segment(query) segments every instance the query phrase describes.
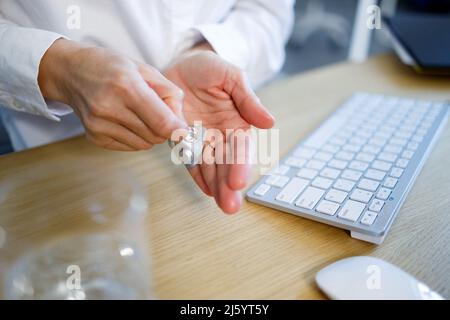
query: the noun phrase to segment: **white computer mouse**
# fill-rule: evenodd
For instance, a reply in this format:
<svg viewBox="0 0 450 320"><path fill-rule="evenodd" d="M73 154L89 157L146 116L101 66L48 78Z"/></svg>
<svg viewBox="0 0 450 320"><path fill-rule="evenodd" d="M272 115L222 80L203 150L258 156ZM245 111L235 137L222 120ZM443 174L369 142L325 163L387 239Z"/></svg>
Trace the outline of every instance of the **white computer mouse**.
<svg viewBox="0 0 450 320"><path fill-rule="evenodd" d="M361 256L343 259L328 266L318 272L316 276L316 281L320 289L331 299L344 300L439 300L443 299L440 295L433 291L409 274L397 267L380 259L366 256Z"/></svg>

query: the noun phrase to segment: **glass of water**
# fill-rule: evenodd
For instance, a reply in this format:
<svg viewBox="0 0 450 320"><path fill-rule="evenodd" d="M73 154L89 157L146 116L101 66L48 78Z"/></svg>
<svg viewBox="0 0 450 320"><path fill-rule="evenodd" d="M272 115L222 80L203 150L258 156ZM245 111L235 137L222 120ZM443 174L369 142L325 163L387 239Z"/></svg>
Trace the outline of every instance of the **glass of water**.
<svg viewBox="0 0 450 320"><path fill-rule="evenodd" d="M137 178L131 171L93 164L87 161L65 164L47 162L16 174L0 183L0 297L4 299L72 299L76 300L121 299L153 299L149 244L150 236L146 227L149 205L147 197Z"/></svg>

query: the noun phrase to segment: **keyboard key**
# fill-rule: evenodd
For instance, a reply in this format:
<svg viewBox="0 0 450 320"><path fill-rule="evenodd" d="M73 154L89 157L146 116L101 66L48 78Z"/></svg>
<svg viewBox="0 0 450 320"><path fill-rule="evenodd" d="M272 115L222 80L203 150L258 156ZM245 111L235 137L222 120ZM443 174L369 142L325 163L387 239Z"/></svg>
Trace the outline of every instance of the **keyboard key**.
<svg viewBox="0 0 450 320"><path fill-rule="evenodd" d="M373 224L376 219L378 215L377 213L369 211L366 211L361 220L361 224L369 226L373 225Z"/></svg>
<svg viewBox="0 0 450 320"><path fill-rule="evenodd" d="M385 203L385 202L379 199L374 199L371 203L369 207L369 211L370 210L374 212L380 212L383 207Z"/></svg>
<svg viewBox="0 0 450 320"><path fill-rule="evenodd" d="M342 152L338 152L335 156L335 158L341 160L348 161L353 159L355 155L356 154L344 151L340 151Z"/></svg>
<svg viewBox="0 0 450 320"><path fill-rule="evenodd" d="M396 178L400 178L404 171L404 170L400 168L394 167L391 172L390 175L391 177Z"/></svg>
<svg viewBox="0 0 450 320"><path fill-rule="evenodd" d="M347 169L342 174L342 178L354 181L358 181L362 175L362 173L361 172Z"/></svg>
<svg viewBox="0 0 450 320"><path fill-rule="evenodd" d="M367 177L367 178L379 181L383 180L386 174L385 172L378 170L374 169L370 169L365 173L365 177Z"/></svg>
<svg viewBox="0 0 450 320"><path fill-rule="evenodd" d="M407 145L408 141L407 139L398 138L394 138L390 140L390 143L396 145L401 146L403 147Z"/></svg>
<svg viewBox="0 0 450 320"><path fill-rule="evenodd" d="M325 170L324 168L320 174L320 176L331 179L335 179L340 175L341 171L336 169L331 169L333 168L326 167Z"/></svg>
<svg viewBox="0 0 450 320"><path fill-rule="evenodd" d="M358 137L354 137L348 141L350 142L348 143L355 145L361 146L367 143L367 139L365 139Z"/></svg>
<svg viewBox="0 0 450 320"><path fill-rule="evenodd" d="M418 130L417 128L416 134L424 136L427 134L427 130L424 130L419 128Z"/></svg>
<svg viewBox="0 0 450 320"><path fill-rule="evenodd" d="M310 160L306 165L306 167L312 169L320 171L325 166L325 162L317 160Z"/></svg>
<svg viewBox="0 0 450 320"><path fill-rule="evenodd" d="M411 142L407 145L407 149L409 150L416 151L418 149L419 145L417 142Z"/></svg>
<svg viewBox="0 0 450 320"><path fill-rule="evenodd" d="M369 130L361 130L357 132L357 137L367 140L368 139L372 136L373 132Z"/></svg>
<svg viewBox="0 0 450 320"><path fill-rule="evenodd" d="M347 144L343 146L342 149L344 151L355 153L359 152L361 148L361 146L354 145L350 144Z"/></svg>
<svg viewBox="0 0 450 320"><path fill-rule="evenodd" d="M356 160L368 162L372 162L375 158L375 155L368 153L360 153L356 156Z"/></svg>
<svg viewBox="0 0 450 320"><path fill-rule="evenodd" d="M410 119L405 119L403 123L403 125L413 127L417 127L417 125L421 122L417 119L416 119L408 118Z"/></svg>
<svg viewBox="0 0 450 320"><path fill-rule="evenodd" d="M285 165L281 165L277 167L276 167L274 171L274 173L280 175L284 175L289 171L290 167Z"/></svg>
<svg viewBox="0 0 450 320"><path fill-rule="evenodd" d="M379 129L379 133L380 132L386 133L386 135L392 135L395 131L396 129L395 125L393 126L386 124L382 125Z"/></svg>
<svg viewBox="0 0 450 320"><path fill-rule="evenodd" d="M332 159L328 164L328 166L334 168L342 170L346 168L348 163L348 162L340 160Z"/></svg>
<svg viewBox="0 0 450 320"><path fill-rule="evenodd" d="M285 163L286 165L297 168L301 168L305 165L307 161L304 159L292 157L291 157L287 159Z"/></svg>
<svg viewBox="0 0 450 320"><path fill-rule="evenodd" d="M368 124L369 123L365 124L365 128L373 133L376 132L377 132L378 126L380 125Z"/></svg>
<svg viewBox="0 0 450 320"><path fill-rule="evenodd" d="M382 147L386 144L387 140L388 139L372 138L369 142L369 144L372 144L379 147Z"/></svg>
<svg viewBox="0 0 450 320"><path fill-rule="evenodd" d="M368 146L364 146L362 151L365 152L374 154L378 154L381 150L381 148L377 146L371 145L366 145Z"/></svg>
<svg viewBox="0 0 450 320"><path fill-rule="evenodd" d="M337 211L339 209L339 205L335 203L324 200L320 202L316 209L316 211L329 215L334 215Z"/></svg>
<svg viewBox="0 0 450 320"><path fill-rule="evenodd" d="M394 162L396 160L397 156L397 155L392 153L386 152L382 152L378 155L378 159L384 161L390 162Z"/></svg>
<svg viewBox="0 0 450 320"><path fill-rule="evenodd" d="M355 184L354 182L344 179L339 179L335 182L334 187L335 188L344 191L348 192L352 190Z"/></svg>
<svg viewBox="0 0 450 320"><path fill-rule="evenodd" d="M363 179L359 182L358 187L359 188L373 192L377 190L379 185L379 182L373 180L367 179Z"/></svg>
<svg viewBox="0 0 450 320"><path fill-rule="evenodd" d="M365 162L357 161L352 161L349 166L350 169L352 169L360 171L364 171L368 168L369 164Z"/></svg>
<svg viewBox="0 0 450 320"><path fill-rule="evenodd" d="M319 171L311 169L305 168L302 169L301 168L297 174L298 177L304 178L312 180L313 179L317 176L318 172Z"/></svg>
<svg viewBox="0 0 450 320"><path fill-rule="evenodd" d="M392 166L392 164L391 163L379 160L375 160L372 164L372 168L376 169L377 170L385 171L389 171Z"/></svg>
<svg viewBox="0 0 450 320"><path fill-rule="evenodd" d="M398 167L402 168L406 168L408 166L409 160L401 158L401 159L398 160L396 164Z"/></svg>
<svg viewBox="0 0 450 320"><path fill-rule="evenodd" d="M341 146L345 144L346 140L341 138L336 137L332 137L329 141L330 144L332 144L336 145Z"/></svg>
<svg viewBox="0 0 450 320"><path fill-rule="evenodd" d="M266 180L266 184L276 187L282 188L283 187L288 183L289 179L289 177L276 175L270 175Z"/></svg>
<svg viewBox="0 0 450 320"><path fill-rule="evenodd" d="M376 138L385 139L389 139L392 135L392 133L390 132L383 131L379 131L372 137Z"/></svg>
<svg viewBox="0 0 450 320"><path fill-rule="evenodd" d="M314 155L316 152L316 150L310 148L300 147L294 153L295 157L303 158L307 159L311 159Z"/></svg>
<svg viewBox="0 0 450 320"><path fill-rule="evenodd" d="M431 127L431 126L433 123L434 122L427 119L423 119L425 120L421 123L421 127L427 128Z"/></svg>
<svg viewBox="0 0 450 320"><path fill-rule="evenodd" d="M312 186L317 187L322 189L326 189L330 188L333 182L333 180L327 179L322 177L318 177L312 182Z"/></svg>
<svg viewBox="0 0 450 320"><path fill-rule="evenodd" d="M338 146L329 144L327 144L323 146L322 149L324 151L334 154L338 152L340 148Z"/></svg>
<svg viewBox="0 0 450 320"><path fill-rule="evenodd" d="M312 187L308 187L301 195L295 204L297 206L307 209L312 210L324 194L326 192L322 190L317 188Z"/></svg>
<svg viewBox="0 0 450 320"><path fill-rule="evenodd" d="M415 135L411 138L411 141L415 142L420 143L423 141L424 137L424 135L417 134Z"/></svg>
<svg viewBox="0 0 450 320"><path fill-rule="evenodd" d="M410 132L402 131L397 131L394 135L395 138L407 139L408 140L411 138L412 134Z"/></svg>
<svg viewBox="0 0 450 320"><path fill-rule="evenodd" d="M398 179L390 177L386 178L386 179L383 184L384 187L391 188L391 189L394 188L398 181Z"/></svg>
<svg viewBox="0 0 450 320"><path fill-rule="evenodd" d="M319 151L315 154L314 159L320 160L326 162L327 162L333 158L333 155L331 153Z"/></svg>
<svg viewBox="0 0 450 320"><path fill-rule="evenodd" d="M416 130L416 126L410 125L408 125L404 123L398 127L398 129L400 132L404 132L412 135ZM421 121L420 116L419 119L415 119L414 121Z"/></svg>
<svg viewBox="0 0 450 320"><path fill-rule="evenodd" d="M259 196L263 196L270 190L270 186L266 184L263 184L259 185L257 189L254 192L255 194Z"/></svg>
<svg viewBox="0 0 450 320"><path fill-rule="evenodd" d="M382 150L385 152L391 153L397 155L401 152L402 148L402 147L397 145L389 144Z"/></svg>
<svg viewBox="0 0 450 320"><path fill-rule="evenodd" d="M352 137L353 133L352 131L348 130L344 130L346 129L342 130L340 130L337 134L336 132L336 137L341 138L345 140L346 140Z"/></svg>
<svg viewBox="0 0 450 320"><path fill-rule="evenodd" d="M359 189L355 189L350 196L350 199L358 201L365 203L368 203L372 197L373 195L373 193L363 190Z"/></svg>
<svg viewBox="0 0 450 320"><path fill-rule="evenodd" d="M327 200L339 203L342 203L345 199L347 197L348 193L334 189L331 189L327 194L325 198Z"/></svg>
<svg viewBox="0 0 450 320"><path fill-rule="evenodd" d="M344 205L338 215L340 218L354 222L357 221L361 214L365 208L366 205L360 202L349 200Z"/></svg>
<svg viewBox="0 0 450 320"><path fill-rule="evenodd" d="M404 158L408 160L412 160L411 159L414 155L414 151L409 150L405 150L404 152L403 150L402 157L403 158Z"/></svg>
<svg viewBox="0 0 450 320"><path fill-rule="evenodd" d="M309 181L304 179L298 178L292 178L292 179L286 186L278 195L276 198L276 200L287 203L292 203L302 191L306 188L309 183Z"/></svg>
<svg viewBox="0 0 450 320"><path fill-rule="evenodd" d="M392 190L385 188L380 188L380 189L376 195L376 198L384 200L387 200L389 197L392 191Z"/></svg>
<svg viewBox="0 0 450 320"><path fill-rule="evenodd" d="M425 139L425 135L420 134L416 134L412 136L411 141L418 142L416 143L421 143L423 139L424 137Z"/></svg>

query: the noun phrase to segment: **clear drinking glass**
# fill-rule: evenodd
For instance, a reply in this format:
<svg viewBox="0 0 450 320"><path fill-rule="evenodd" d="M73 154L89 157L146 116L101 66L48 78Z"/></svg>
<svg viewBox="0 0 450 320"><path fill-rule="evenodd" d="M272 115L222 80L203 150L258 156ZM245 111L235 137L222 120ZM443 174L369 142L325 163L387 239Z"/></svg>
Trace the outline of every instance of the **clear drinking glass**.
<svg viewBox="0 0 450 320"><path fill-rule="evenodd" d="M146 244L150 238L144 223L148 215L148 201L138 179L130 171L94 164L86 160L66 165L48 162L33 167L33 169L12 174L12 178L0 182L0 297L6 299L152 299L151 272L149 249Z"/></svg>

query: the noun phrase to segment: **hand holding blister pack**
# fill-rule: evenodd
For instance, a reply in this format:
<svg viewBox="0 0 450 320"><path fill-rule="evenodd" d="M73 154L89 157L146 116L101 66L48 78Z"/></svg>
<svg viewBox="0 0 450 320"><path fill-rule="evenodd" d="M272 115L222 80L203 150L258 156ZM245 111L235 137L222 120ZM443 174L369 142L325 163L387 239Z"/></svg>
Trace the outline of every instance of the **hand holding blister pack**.
<svg viewBox="0 0 450 320"><path fill-rule="evenodd" d="M187 134L180 134L179 138L175 136L176 140L169 140L169 146L172 148L171 157L172 162L176 164L184 164L188 170L201 163L202 159L203 148L205 140L205 129L200 125L196 123L194 126L190 126L187 130Z"/></svg>

